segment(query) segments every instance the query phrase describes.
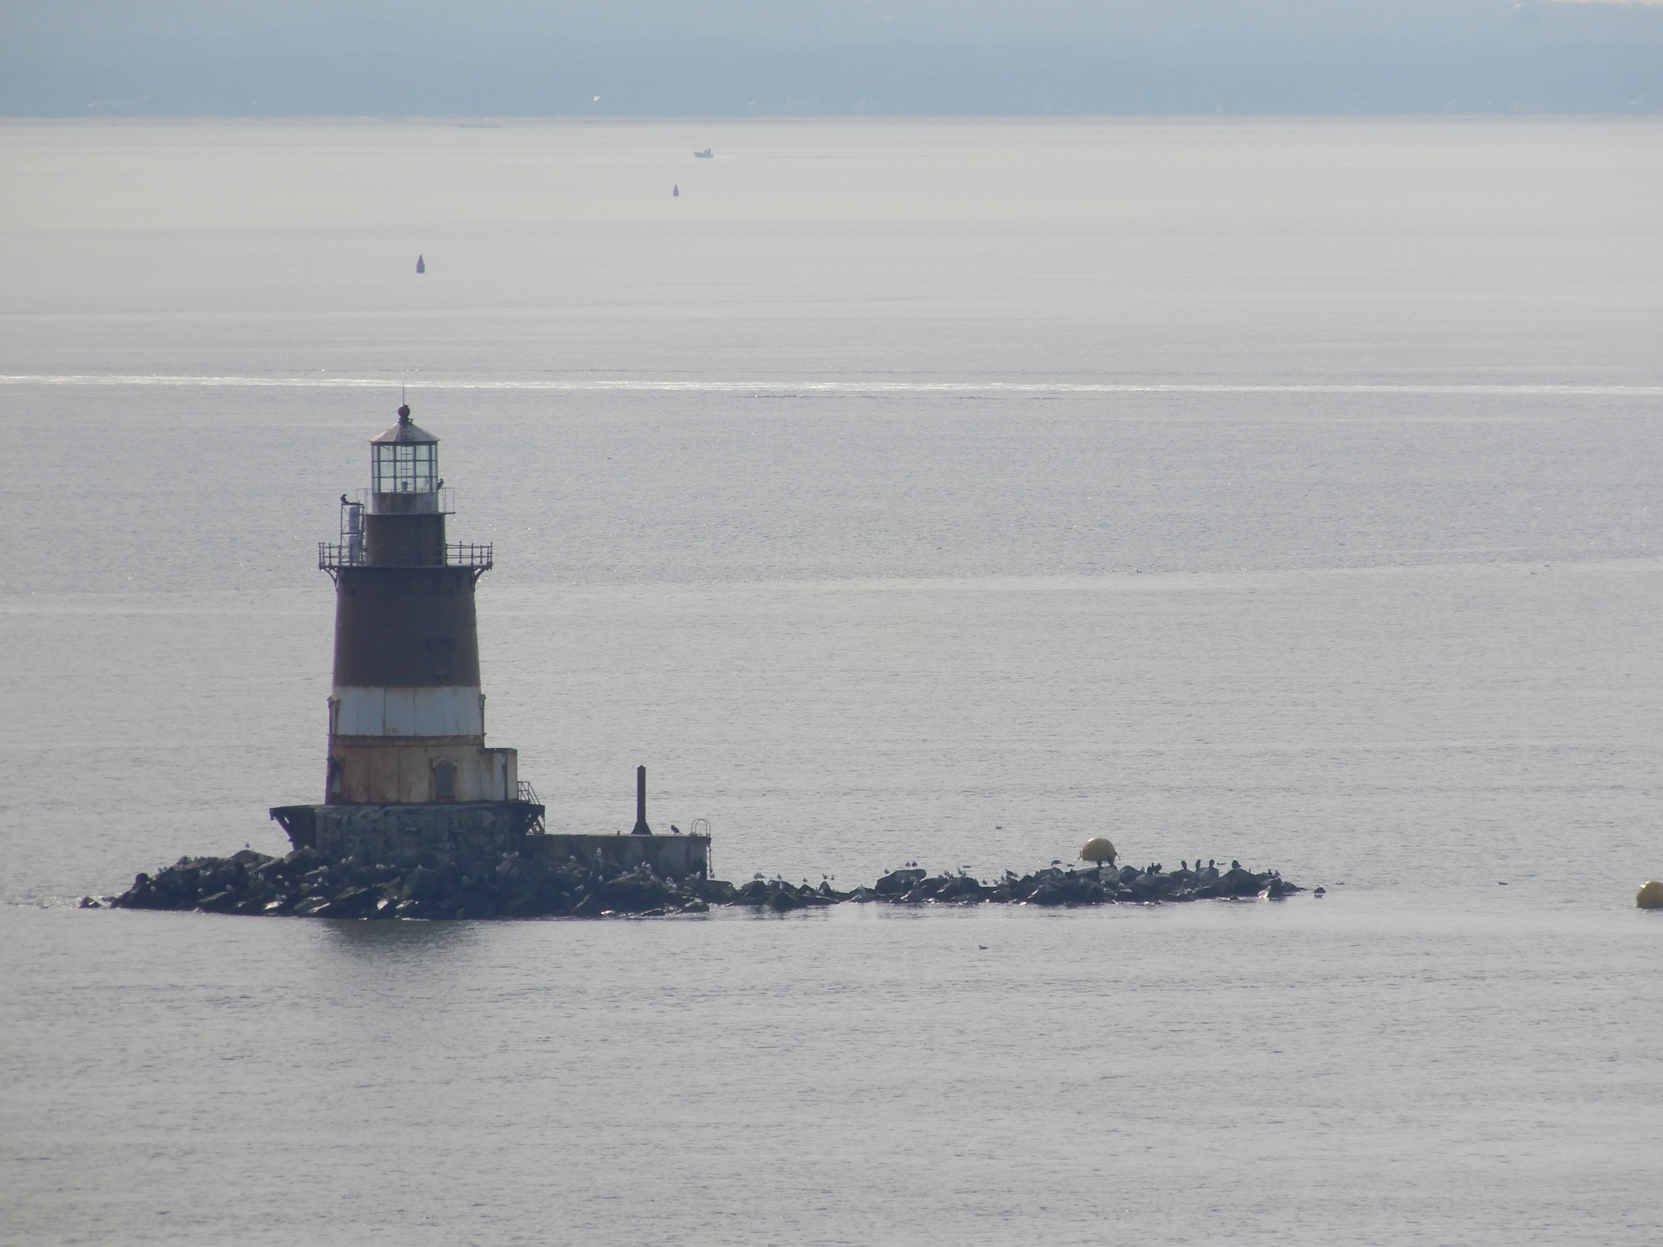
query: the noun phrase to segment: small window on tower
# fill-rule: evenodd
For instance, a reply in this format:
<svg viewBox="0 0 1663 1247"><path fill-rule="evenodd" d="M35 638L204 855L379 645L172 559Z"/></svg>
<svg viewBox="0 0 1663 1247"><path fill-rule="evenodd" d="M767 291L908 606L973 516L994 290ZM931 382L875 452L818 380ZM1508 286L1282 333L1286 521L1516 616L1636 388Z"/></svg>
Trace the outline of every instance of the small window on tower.
<svg viewBox="0 0 1663 1247"><path fill-rule="evenodd" d="M455 639L450 637L438 637L427 639L426 644L432 678L446 680L452 678L454 665Z"/></svg>
<svg viewBox="0 0 1663 1247"><path fill-rule="evenodd" d="M434 780L435 800L455 800L456 776L456 765L448 760L441 760L434 765Z"/></svg>

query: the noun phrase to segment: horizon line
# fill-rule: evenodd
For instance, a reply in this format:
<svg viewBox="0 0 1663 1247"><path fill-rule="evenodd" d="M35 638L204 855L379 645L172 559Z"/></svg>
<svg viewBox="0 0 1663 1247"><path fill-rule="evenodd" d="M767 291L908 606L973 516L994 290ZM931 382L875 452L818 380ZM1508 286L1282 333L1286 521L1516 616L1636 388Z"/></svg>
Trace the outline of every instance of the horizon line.
<svg viewBox="0 0 1663 1247"><path fill-rule="evenodd" d="M763 379L741 380L558 379L542 380L482 380L410 377L267 377L140 374L0 374L0 385L107 387L372 389L400 386L431 390L529 392L749 393L830 395L891 394L1241 394L1561 396L1663 397L1663 384L1573 382L1555 383L1205 382L1061 382L971 381L912 382Z"/></svg>
<svg viewBox="0 0 1663 1247"><path fill-rule="evenodd" d="M617 123L682 121L695 122L817 122L954 121L977 122L1020 121L1057 122L1082 121L1323 121L1356 122L1407 120L1489 120L1523 123L1560 120L1654 120L1663 115L1663 101L1619 109L1567 110L1522 110L1514 108L1470 111L1392 110L1259 112L1253 111L998 112L900 112L804 113L782 112L727 113L488 113L484 112L428 113L53 112L0 112L0 122L74 122L83 123L187 121L227 121L269 123L325 122L533 124L550 122Z"/></svg>

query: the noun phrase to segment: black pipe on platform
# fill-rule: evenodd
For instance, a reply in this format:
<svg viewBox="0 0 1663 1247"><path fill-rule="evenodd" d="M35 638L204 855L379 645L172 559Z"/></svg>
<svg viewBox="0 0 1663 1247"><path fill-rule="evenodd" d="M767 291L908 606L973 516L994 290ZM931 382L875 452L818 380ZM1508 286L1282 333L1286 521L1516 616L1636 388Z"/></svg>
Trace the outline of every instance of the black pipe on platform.
<svg viewBox="0 0 1663 1247"><path fill-rule="evenodd" d="M646 768L638 765L637 772L637 818L631 835L649 835L653 834L646 820Z"/></svg>

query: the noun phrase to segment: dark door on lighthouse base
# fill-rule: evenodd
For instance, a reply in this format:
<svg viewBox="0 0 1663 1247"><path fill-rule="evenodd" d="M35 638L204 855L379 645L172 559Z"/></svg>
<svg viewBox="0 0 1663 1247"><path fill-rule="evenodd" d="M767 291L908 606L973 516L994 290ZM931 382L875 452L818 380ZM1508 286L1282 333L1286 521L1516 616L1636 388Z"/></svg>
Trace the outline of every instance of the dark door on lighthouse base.
<svg viewBox="0 0 1663 1247"><path fill-rule="evenodd" d="M455 801L456 785L456 765L448 760L441 760L435 764L433 772L434 780L434 796L437 801Z"/></svg>

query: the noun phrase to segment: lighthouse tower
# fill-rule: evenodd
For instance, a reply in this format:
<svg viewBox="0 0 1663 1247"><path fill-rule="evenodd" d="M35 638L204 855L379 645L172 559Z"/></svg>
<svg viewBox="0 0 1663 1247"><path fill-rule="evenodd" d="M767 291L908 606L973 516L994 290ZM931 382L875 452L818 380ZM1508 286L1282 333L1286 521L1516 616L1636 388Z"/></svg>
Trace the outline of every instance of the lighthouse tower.
<svg viewBox="0 0 1663 1247"><path fill-rule="evenodd" d="M409 406L400 406L397 424L371 440L371 486L352 499L342 494L340 541L319 546L319 566L335 580L336 600L332 690L328 702L328 752L323 806L282 807L271 811L297 847L312 846L330 856L392 862L446 860L466 851L507 846L541 821L543 811L530 787L518 779L516 750L486 747L475 606L476 583L492 565L492 546L448 542L449 493L439 475L438 439L411 422Z"/></svg>
<svg viewBox="0 0 1663 1247"><path fill-rule="evenodd" d="M329 704L329 756L325 795L326 804L512 801L517 795L517 760L513 749L487 749L484 744L484 700L480 679L475 602L476 582L492 565L492 546L451 544L445 539L449 497L438 474L438 439L412 423L408 406L400 406L398 423L372 440L371 487L359 501L342 501L342 543L321 546L319 565L336 579L336 607L333 686Z"/></svg>

